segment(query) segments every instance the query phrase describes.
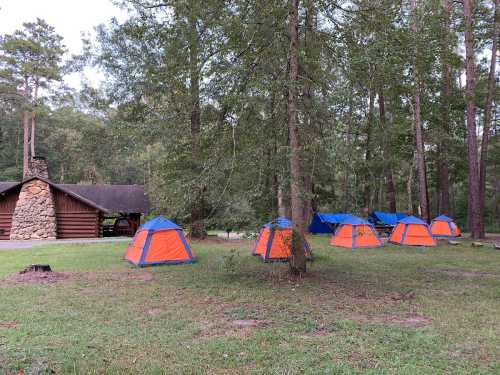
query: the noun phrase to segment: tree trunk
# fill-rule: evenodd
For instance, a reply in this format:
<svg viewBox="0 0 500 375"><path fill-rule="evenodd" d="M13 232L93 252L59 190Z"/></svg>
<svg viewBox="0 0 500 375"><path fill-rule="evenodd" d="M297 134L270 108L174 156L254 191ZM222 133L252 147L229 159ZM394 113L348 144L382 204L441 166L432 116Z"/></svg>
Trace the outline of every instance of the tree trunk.
<svg viewBox="0 0 500 375"><path fill-rule="evenodd" d="M497 178L495 182L495 203L495 216L496 228L500 227L500 179ZM496 169L496 176L500 175L500 169L499 171L497 167Z"/></svg>
<svg viewBox="0 0 500 375"><path fill-rule="evenodd" d="M304 48L306 56L306 61L304 65L305 72L304 76L306 77L303 87L304 117L305 136L309 134L313 137L317 136L313 121L313 62L317 61L317 56L315 46L316 11L313 0L306 0L305 3L306 9L305 24ZM309 142L310 147L307 156L306 170L312 172L308 173L304 173L303 180L304 209L302 222L303 226L303 231L307 232L308 228L307 225L311 220L313 213L312 205L313 193L312 189L314 177L315 147L313 142Z"/></svg>
<svg viewBox="0 0 500 375"><path fill-rule="evenodd" d="M278 137L276 125L276 108L275 110L276 102L276 96L275 91L271 91L269 105L270 105L269 112L270 112L269 117L270 120L268 125L270 130L272 128L272 142L270 148L272 156L270 164L272 178L272 182L271 192L272 196L271 201L271 214L272 218L279 216L284 216L280 212L279 185L279 180L276 160L278 153Z"/></svg>
<svg viewBox="0 0 500 375"><path fill-rule="evenodd" d="M35 153L35 149L36 135L35 137L36 129L36 111L38 96L38 85L39 87L38 80L35 84L33 101L34 107L34 109L31 114L31 144L30 142L31 148L31 158L33 158L37 155Z"/></svg>
<svg viewBox="0 0 500 375"><path fill-rule="evenodd" d="M412 159L409 166L409 167L407 183L407 200L408 198L407 205L407 214L412 216L413 212L413 188L412 190L413 182L413 168L414 170L413 157Z"/></svg>
<svg viewBox="0 0 500 375"><path fill-rule="evenodd" d="M369 92L369 108L368 113L366 134L365 155L365 166L366 170L364 191L363 195L364 199L364 211L368 215L372 207L371 206L371 182L370 174L371 150L371 142L372 132L374 113L374 92L370 87Z"/></svg>
<svg viewBox="0 0 500 375"><path fill-rule="evenodd" d="M386 125L385 99L384 98L383 89L381 88L379 92L379 113L381 128L386 135L384 138L384 146L385 172L386 188L387 198L389 202L389 208L390 212L394 213L397 211L396 200L396 196L394 183L393 176L391 158L391 151L388 145L388 137L389 137Z"/></svg>
<svg viewBox="0 0 500 375"><path fill-rule="evenodd" d="M32 112L31 115L31 135L30 140L31 138L30 146L31 158L35 157L35 137L36 125L35 112Z"/></svg>
<svg viewBox="0 0 500 375"><path fill-rule="evenodd" d="M312 174L306 173L303 180L304 194L304 208L302 221L304 233L308 232L308 224L311 220L313 215L313 183Z"/></svg>
<svg viewBox="0 0 500 375"><path fill-rule="evenodd" d="M481 234L481 223L479 199L479 183L477 151L477 141L475 115L476 115L475 94L475 64L474 41L472 18L472 7L471 0L463 0L465 35L466 63L466 106L467 128L467 139L468 171L469 198L471 231L471 235L472 239L478 239Z"/></svg>
<svg viewBox="0 0 500 375"><path fill-rule="evenodd" d="M30 136L31 132L30 125L30 116L29 112L26 108L22 113L23 133L23 179L30 175L31 164L30 141ZM31 102L30 101L30 90L28 82L28 78L26 76L24 83L24 90L23 95L27 103Z"/></svg>
<svg viewBox="0 0 500 375"><path fill-rule="evenodd" d="M303 227L302 223L303 213L303 200L301 194L301 182L302 178L300 160L300 145L297 112L297 95L298 73L299 64L298 57L299 53L298 38L298 16L299 0L290 0L290 48L288 94L288 121L290 152L289 160L290 164L291 184L291 205L293 226L295 237L301 237L303 234ZM301 241L293 241L292 254L290 261L290 273L293 275L300 275L306 272L306 262L304 250Z"/></svg>
<svg viewBox="0 0 500 375"><path fill-rule="evenodd" d="M63 162L61 162L60 165L60 178L59 180L60 184L63 184L65 180L65 167Z"/></svg>
<svg viewBox="0 0 500 375"><path fill-rule="evenodd" d="M280 205L279 198L278 194L279 192L279 183L278 176L276 171L273 171L272 184L272 200L271 217L275 217L280 216L280 208L279 203Z"/></svg>
<svg viewBox="0 0 500 375"><path fill-rule="evenodd" d="M490 66L488 81L488 91L485 106L484 120L480 159L479 184L479 194L480 216L481 220L480 227L480 238L485 238L485 232L484 224L485 216L486 186L486 173L491 123L493 108L493 102L496 91L496 65L498 44L498 40L500 33L500 0L495 0L494 23L492 39L492 44Z"/></svg>
<svg viewBox="0 0 500 375"><path fill-rule="evenodd" d="M200 167L201 159L201 121L200 98L200 81L199 60L197 25L196 19L191 14L189 20L191 27L189 38L190 74L190 95L191 115L190 119L193 178L198 179L202 171ZM194 187L194 198L191 209L191 223L190 234L192 238L204 238L206 234L203 221L203 215L204 211L203 206L205 189L199 181Z"/></svg>
<svg viewBox="0 0 500 375"><path fill-rule="evenodd" d="M346 163L344 173L342 185L343 197L343 209L342 207L343 212L348 212L350 208L351 198L349 192L349 172L348 163ZM347 137L346 141L347 145L347 149L346 158L349 162L351 159L352 135L352 128L353 122L352 118L353 112L353 106L352 99L349 99L349 108L347 120ZM350 98L353 98L351 94Z"/></svg>
<svg viewBox="0 0 500 375"><path fill-rule="evenodd" d="M425 153L423 137L423 129L421 115L421 81L418 64L419 52L418 46L415 46L415 52L414 75L415 86L414 101L414 116L415 130L416 152L416 160L418 176L419 197L420 209L420 214L425 221L430 222L429 201L427 191L427 181L425 161ZM418 19L417 0L411 0L412 20L412 24L411 28L416 38L418 34Z"/></svg>
<svg viewBox="0 0 500 375"><path fill-rule="evenodd" d="M30 119L29 112L25 110L22 114L23 130L23 178L29 177L30 171Z"/></svg>
<svg viewBox="0 0 500 375"><path fill-rule="evenodd" d="M450 126L449 121L450 101L451 89L450 66L450 30L452 5L451 0L442 0L442 6L443 18L441 56L442 71L441 108L442 135L438 143L439 161L438 159L439 181L439 197L438 201L439 209L437 210L449 216L450 205L449 184L448 149L448 142L450 142Z"/></svg>
<svg viewBox="0 0 500 375"><path fill-rule="evenodd" d="M277 182L277 194L278 210L278 214L280 217L284 217L288 216L287 213L288 210L285 201L283 189L282 182Z"/></svg>

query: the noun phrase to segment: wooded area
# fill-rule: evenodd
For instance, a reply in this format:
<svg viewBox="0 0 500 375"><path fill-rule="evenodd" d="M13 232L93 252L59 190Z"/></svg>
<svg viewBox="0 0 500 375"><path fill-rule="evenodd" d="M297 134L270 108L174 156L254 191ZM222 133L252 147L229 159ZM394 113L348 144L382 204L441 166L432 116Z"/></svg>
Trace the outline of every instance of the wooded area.
<svg viewBox="0 0 500 375"><path fill-rule="evenodd" d="M202 237L208 227L237 228L254 226L280 215L290 217L299 231L304 231L314 211L366 213L372 210L411 212L427 220L444 212L476 238L500 229L500 165L497 54L500 25L499 0L355 1L298 0L281 1L217 0L120 0L130 16L123 24L114 19L98 27L95 40L87 40L84 55L67 57L63 39L43 19L28 23L15 33L0 37L0 181L20 181L34 152L48 159L52 180L62 183L145 183L156 211L190 226L193 237ZM78 92L63 85L64 76L87 66L98 66L107 74L100 90L84 83Z"/></svg>

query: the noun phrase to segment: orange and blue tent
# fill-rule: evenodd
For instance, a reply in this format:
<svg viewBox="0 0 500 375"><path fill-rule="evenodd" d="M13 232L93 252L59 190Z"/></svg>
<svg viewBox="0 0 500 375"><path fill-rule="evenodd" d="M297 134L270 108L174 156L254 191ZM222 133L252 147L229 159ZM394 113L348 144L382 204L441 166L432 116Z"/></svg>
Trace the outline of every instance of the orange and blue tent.
<svg viewBox="0 0 500 375"><path fill-rule="evenodd" d="M196 259L187 241L181 228L176 224L161 216L159 216L143 224L139 229L125 254L125 260L126 260L138 266L144 266L164 264L171 264L194 263Z"/></svg>
<svg viewBox="0 0 500 375"><path fill-rule="evenodd" d="M253 249L252 254L257 256L261 256L262 260L267 261L282 261L287 260L291 257L292 237L292 232L293 224L288 218L280 217L263 225ZM311 254L311 250L308 242L304 238L304 250L306 257L310 258Z"/></svg>
<svg viewBox="0 0 500 375"><path fill-rule="evenodd" d="M354 249L359 248L365 248L382 247L383 244L372 224L365 220L355 216L348 217L339 226L331 239L330 244L334 246Z"/></svg>
<svg viewBox="0 0 500 375"><path fill-rule="evenodd" d="M461 235L461 233L458 227L452 219L445 215L440 215L432 220L430 228L432 234L434 238L452 239Z"/></svg>
<svg viewBox="0 0 500 375"><path fill-rule="evenodd" d="M416 217L412 216L409 216L400 220L394 228L389 239L389 242L396 244L414 246L436 246L436 242L432 235L429 227L427 223Z"/></svg>

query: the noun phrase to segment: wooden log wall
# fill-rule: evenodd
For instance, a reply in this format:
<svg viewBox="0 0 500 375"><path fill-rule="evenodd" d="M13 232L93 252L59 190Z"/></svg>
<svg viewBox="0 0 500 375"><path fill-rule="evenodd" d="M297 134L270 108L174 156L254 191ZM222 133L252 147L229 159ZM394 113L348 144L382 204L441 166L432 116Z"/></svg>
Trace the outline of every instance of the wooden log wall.
<svg viewBox="0 0 500 375"><path fill-rule="evenodd" d="M98 237L102 234L100 212L96 209L81 202L69 195L61 191L53 189L56 206L57 224L57 234L58 238L93 238Z"/></svg>
<svg viewBox="0 0 500 375"><path fill-rule="evenodd" d="M0 194L0 240L9 240L11 226L12 224L12 218L20 190L20 188L9 192L4 196Z"/></svg>

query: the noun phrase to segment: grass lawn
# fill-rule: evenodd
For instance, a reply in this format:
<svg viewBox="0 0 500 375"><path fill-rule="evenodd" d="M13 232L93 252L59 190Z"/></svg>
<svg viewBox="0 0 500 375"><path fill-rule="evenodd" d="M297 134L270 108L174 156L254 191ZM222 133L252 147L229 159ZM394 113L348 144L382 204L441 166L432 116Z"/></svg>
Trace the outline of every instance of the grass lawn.
<svg viewBox="0 0 500 375"><path fill-rule="evenodd" d="M126 244L59 245L29 249L0 251L0 373L14 373L22 369L25 373L90 374L351 374L472 374L500 373L500 252L490 247L472 248L467 241L456 247L444 245L431 249L388 246L382 249L352 251L329 247L327 237L316 237L311 240L316 258L309 266L308 276L299 282L290 281L286 276L287 264L265 264L249 255L249 243L241 241L232 244L209 242L192 244L200 262L193 265L165 266L138 269L121 260ZM67 279L51 284L13 282L12 275L31 263L49 263L55 271L67 273ZM232 263L228 257L232 248L237 249Z"/></svg>

